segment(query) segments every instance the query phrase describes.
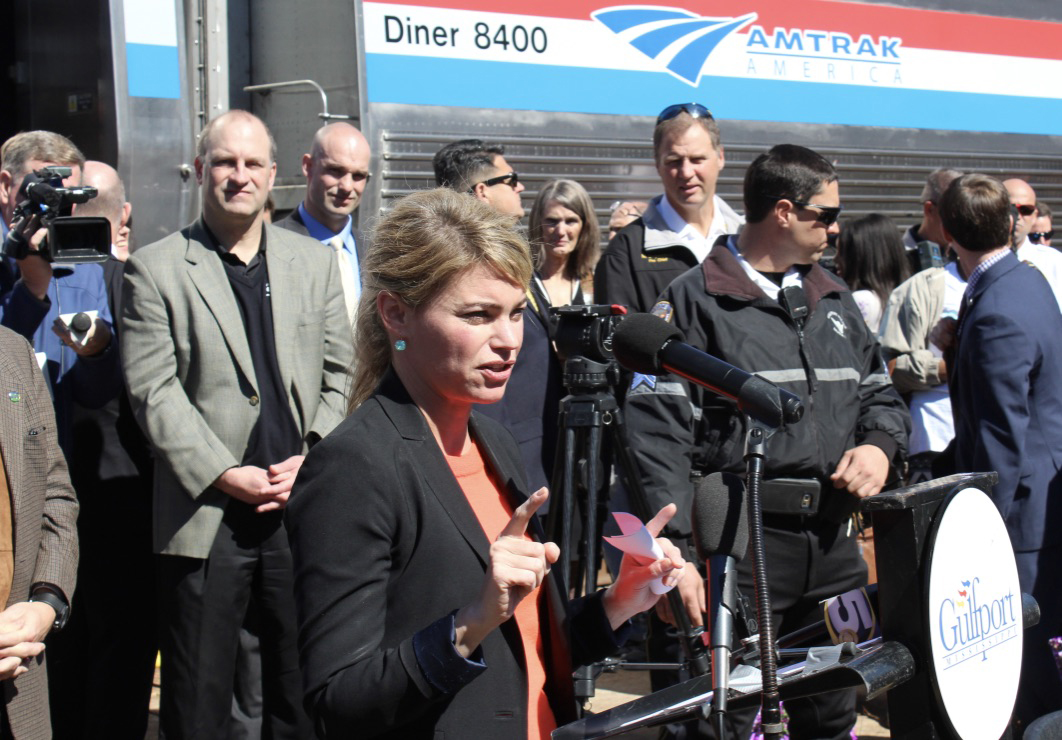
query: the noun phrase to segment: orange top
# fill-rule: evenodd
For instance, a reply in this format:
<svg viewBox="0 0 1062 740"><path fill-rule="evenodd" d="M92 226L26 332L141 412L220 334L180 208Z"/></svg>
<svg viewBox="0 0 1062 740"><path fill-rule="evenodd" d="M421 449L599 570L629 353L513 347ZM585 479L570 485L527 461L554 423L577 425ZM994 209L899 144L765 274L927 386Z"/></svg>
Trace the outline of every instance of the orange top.
<svg viewBox="0 0 1062 740"><path fill-rule="evenodd" d="M528 704L528 738L548 738L557 725L545 692L546 671L543 641L540 630L538 600L545 597L541 588L518 604L514 617L521 636L527 670ZM446 458L488 539L493 543L512 517L513 510L504 492L487 472L480 451L474 440L469 451L463 455Z"/></svg>

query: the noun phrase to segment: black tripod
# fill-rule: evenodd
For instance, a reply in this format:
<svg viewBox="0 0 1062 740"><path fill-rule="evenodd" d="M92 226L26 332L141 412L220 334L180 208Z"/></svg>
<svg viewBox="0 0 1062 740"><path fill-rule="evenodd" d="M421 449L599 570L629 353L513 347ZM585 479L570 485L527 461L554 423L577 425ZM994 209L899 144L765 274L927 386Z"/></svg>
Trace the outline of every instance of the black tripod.
<svg viewBox="0 0 1062 740"><path fill-rule="evenodd" d="M559 424L561 433L557 446L559 464L554 471L550 511L546 523L548 537L561 547L560 574L566 591L572 596L596 591L597 571L601 556L600 534L607 501L601 501L600 490L609 482L609 467L602 458L602 437L607 429L620 474L629 494L634 512L644 523L652 516L627 440L622 414L611 387L619 383L620 371L616 362L595 362L579 355L565 360L564 383L570 394L561 401ZM684 663L695 677L710 672L709 659L700 636L703 628L692 628L677 589L666 594L680 634ZM595 666L580 666L575 672L575 695L580 701L594 694ZM582 515L584 535L578 545L580 571L572 574L573 528L577 504ZM662 664L643 668L674 668L678 666Z"/></svg>

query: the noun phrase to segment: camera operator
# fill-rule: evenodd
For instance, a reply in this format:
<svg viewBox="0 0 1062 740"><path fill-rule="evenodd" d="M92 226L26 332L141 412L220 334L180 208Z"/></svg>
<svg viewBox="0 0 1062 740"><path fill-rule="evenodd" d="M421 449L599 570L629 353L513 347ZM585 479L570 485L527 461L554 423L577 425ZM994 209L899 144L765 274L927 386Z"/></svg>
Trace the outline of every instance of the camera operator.
<svg viewBox="0 0 1062 740"><path fill-rule="evenodd" d="M32 343L36 352L46 358L46 373L52 387L61 447L69 458L71 441L70 416L73 401L90 408L98 408L116 395L121 387L117 351L111 331L112 322L102 268L94 264L71 266L53 265L34 253L22 259L2 258L9 276L0 299L0 323L23 335ZM64 179L64 186L80 184L85 157L70 140L54 132L32 131L18 134L7 140L0 149L0 216L4 222L5 241L14 229L28 240L30 251L39 251L47 233L36 216L13 221L16 208L24 198L21 189L26 176L45 167L55 166L70 167L70 176ZM97 313L82 341L75 336L60 316L93 311Z"/></svg>

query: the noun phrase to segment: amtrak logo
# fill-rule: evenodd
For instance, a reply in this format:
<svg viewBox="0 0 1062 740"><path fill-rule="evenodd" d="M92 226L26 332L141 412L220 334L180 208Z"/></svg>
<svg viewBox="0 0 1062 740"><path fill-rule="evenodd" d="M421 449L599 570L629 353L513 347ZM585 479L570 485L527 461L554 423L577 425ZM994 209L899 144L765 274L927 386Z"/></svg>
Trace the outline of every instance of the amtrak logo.
<svg viewBox="0 0 1062 740"><path fill-rule="evenodd" d="M648 57L660 63L670 74L692 86L697 85L708 58L720 42L730 34L757 20L756 12L737 17L704 17L683 9L648 6L616 6L595 11L590 16L608 28Z"/></svg>

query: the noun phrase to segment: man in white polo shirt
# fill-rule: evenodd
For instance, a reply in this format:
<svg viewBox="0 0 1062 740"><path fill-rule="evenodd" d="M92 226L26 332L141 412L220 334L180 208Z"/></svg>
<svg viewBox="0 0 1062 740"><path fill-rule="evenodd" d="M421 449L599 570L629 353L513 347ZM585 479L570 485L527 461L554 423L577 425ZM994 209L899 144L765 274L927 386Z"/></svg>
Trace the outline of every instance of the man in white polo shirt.
<svg viewBox="0 0 1062 740"><path fill-rule="evenodd" d="M594 294L599 303L627 305L631 311L648 312L659 295L672 280L702 261L720 236L737 232L745 220L716 195L717 179L725 163L718 125L710 112L698 103L669 105L658 117L653 136L655 164L665 192L653 199L641 218L628 225L611 240L595 271Z"/></svg>

